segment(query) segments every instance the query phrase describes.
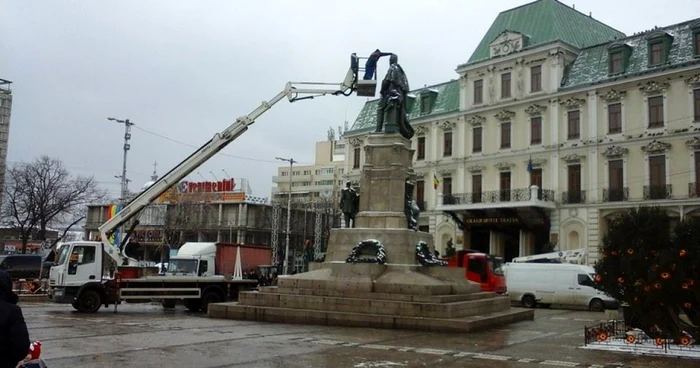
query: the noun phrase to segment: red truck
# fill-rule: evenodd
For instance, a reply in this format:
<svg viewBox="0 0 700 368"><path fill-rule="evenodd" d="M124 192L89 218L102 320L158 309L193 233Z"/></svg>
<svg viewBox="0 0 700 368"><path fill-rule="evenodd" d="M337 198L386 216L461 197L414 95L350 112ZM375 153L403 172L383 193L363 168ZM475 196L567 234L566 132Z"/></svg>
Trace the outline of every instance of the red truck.
<svg viewBox="0 0 700 368"><path fill-rule="evenodd" d="M507 292L505 276L503 268L503 259L495 256L486 254L475 250L457 250L455 256L448 259L448 267L459 267L465 269L465 277L469 280L475 282L480 283L483 291L494 292L504 294Z"/></svg>

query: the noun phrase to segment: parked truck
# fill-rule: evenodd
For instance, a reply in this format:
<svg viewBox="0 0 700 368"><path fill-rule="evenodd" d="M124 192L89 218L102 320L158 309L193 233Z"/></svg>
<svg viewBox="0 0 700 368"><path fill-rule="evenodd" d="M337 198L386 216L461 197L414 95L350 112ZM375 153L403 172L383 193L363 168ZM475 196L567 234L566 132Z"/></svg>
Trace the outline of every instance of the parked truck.
<svg viewBox="0 0 700 368"><path fill-rule="evenodd" d="M165 273L166 276L212 276L216 275L223 276L233 276L236 272L235 267L239 250L240 254L240 270L243 276L257 274L259 265L268 265L272 258L272 252L269 246L241 244L206 242L189 242L182 245L175 256L170 257L168 267Z"/></svg>
<svg viewBox="0 0 700 368"><path fill-rule="evenodd" d="M376 79L368 80L357 79L361 70L359 57L353 53L350 59L350 67L341 83L288 82L282 91L269 101L265 101L250 113L239 118L227 128L220 132L168 172L131 199L119 212L99 227L100 240L68 242L61 247L56 265L51 268L49 279L50 288L48 294L51 301L71 304L80 312L97 312L101 306L117 305L124 301L134 302L156 300L185 300L187 307L193 310L207 309L208 304L237 298L238 292L256 287L258 281L242 279L242 267L234 266L234 276L229 278L221 275L199 276L158 275L157 267L139 267L137 260L128 256L129 236L137 225L140 212L147 206L248 130L255 120L285 97L291 102L328 95L349 96L354 93L363 97L374 97L376 90ZM116 229L126 227L123 237L115 238ZM133 220L129 227L124 225Z"/></svg>
<svg viewBox="0 0 700 368"><path fill-rule="evenodd" d="M473 250L458 250L455 255L448 260L448 267L457 267L464 268L465 272L465 278L471 281L481 284L482 291L496 292L504 295L507 291L505 276L503 268L503 259L498 257Z"/></svg>

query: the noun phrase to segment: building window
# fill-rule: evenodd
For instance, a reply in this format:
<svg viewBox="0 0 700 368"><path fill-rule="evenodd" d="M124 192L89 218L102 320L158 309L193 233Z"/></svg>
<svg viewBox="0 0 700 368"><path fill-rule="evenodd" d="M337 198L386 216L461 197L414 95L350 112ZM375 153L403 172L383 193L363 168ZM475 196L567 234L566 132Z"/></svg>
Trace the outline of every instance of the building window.
<svg viewBox="0 0 700 368"><path fill-rule="evenodd" d="M452 155L453 136L451 131L446 131L445 133L444 131L443 154L444 157L448 157L452 156Z"/></svg>
<svg viewBox="0 0 700 368"><path fill-rule="evenodd" d="M649 188L645 196L645 199L664 199L667 197L666 192L666 176L665 163L666 159L665 155L649 156Z"/></svg>
<svg viewBox="0 0 700 368"><path fill-rule="evenodd" d="M482 127L477 127L473 128L473 153L478 153L482 152Z"/></svg>
<svg viewBox="0 0 700 368"><path fill-rule="evenodd" d="M532 117L531 120L531 145L535 145L543 143L542 142L542 118L540 117Z"/></svg>
<svg viewBox="0 0 700 368"><path fill-rule="evenodd" d="M530 186L536 186L541 189L542 187L542 169L540 168L535 168L537 169L533 169L530 173Z"/></svg>
<svg viewBox="0 0 700 368"><path fill-rule="evenodd" d="M500 191L499 195L500 201L510 201L511 195L511 172L501 172L499 180L500 184Z"/></svg>
<svg viewBox="0 0 700 368"><path fill-rule="evenodd" d="M542 89L542 67L540 66L535 66L531 68L531 92L540 92Z"/></svg>
<svg viewBox="0 0 700 368"><path fill-rule="evenodd" d="M610 74L615 74L622 73L623 69L623 53L621 52L610 53Z"/></svg>
<svg viewBox="0 0 700 368"><path fill-rule="evenodd" d="M476 104L481 104L483 101L483 80L478 80L474 81L474 94L473 103Z"/></svg>
<svg viewBox="0 0 700 368"><path fill-rule="evenodd" d="M689 197L696 197L700 196L700 151L695 151L694 156L695 178L694 183L690 183L689 188Z"/></svg>
<svg viewBox="0 0 700 368"><path fill-rule="evenodd" d="M657 42L649 45L649 64L653 66L658 65L663 63L663 59L664 46L662 42Z"/></svg>
<svg viewBox="0 0 700 368"><path fill-rule="evenodd" d="M353 153L353 169L359 169L360 167L360 148L354 148Z"/></svg>
<svg viewBox="0 0 700 368"><path fill-rule="evenodd" d="M696 56L700 56L700 31L696 31L693 36L694 42L694 55Z"/></svg>
<svg viewBox="0 0 700 368"><path fill-rule="evenodd" d="M574 196L576 195L571 193L581 194L581 164L576 164L574 165L568 165L568 186L569 196Z"/></svg>
<svg viewBox="0 0 700 368"><path fill-rule="evenodd" d="M443 195L452 195L452 178L450 177L444 177L443 180Z"/></svg>
<svg viewBox="0 0 700 368"><path fill-rule="evenodd" d="M421 114L426 114L430 112L430 96L428 95L422 95L420 98L421 103L420 107L421 111Z"/></svg>
<svg viewBox="0 0 700 368"><path fill-rule="evenodd" d="M580 113L579 109L574 111L568 111L568 134L567 136L569 140L576 139L580 139Z"/></svg>
<svg viewBox="0 0 700 368"><path fill-rule="evenodd" d="M417 138L417 160L424 160L425 158L425 144L426 138L423 136Z"/></svg>
<svg viewBox="0 0 700 368"><path fill-rule="evenodd" d="M700 122L700 89L696 89L693 91L694 109L694 122Z"/></svg>
<svg viewBox="0 0 700 368"><path fill-rule="evenodd" d="M511 146L511 123L509 122L502 122L501 125L501 146L499 146L503 149L510 148Z"/></svg>
<svg viewBox="0 0 700 368"><path fill-rule="evenodd" d="M505 73L501 75L501 98L510 98L511 96L511 74L509 73Z"/></svg>
<svg viewBox="0 0 700 368"><path fill-rule="evenodd" d="M608 163L608 175L609 179L608 192L608 201L620 201L624 200L624 180L623 159L618 159L616 160L610 160Z"/></svg>
<svg viewBox="0 0 700 368"><path fill-rule="evenodd" d="M417 180L416 183L416 191L415 198L418 205L421 210L425 210L425 202L424 198L425 186L425 181L423 180Z"/></svg>
<svg viewBox="0 0 700 368"><path fill-rule="evenodd" d="M621 103L612 104L608 105L608 120L609 134L614 134L622 132L622 124L621 107Z"/></svg>
<svg viewBox="0 0 700 368"><path fill-rule="evenodd" d="M663 96L656 96L648 98L649 120L648 128L662 128L664 125L664 115Z"/></svg>
<svg viewBox="0 0 700 368"><path fill-rule="evenodd" d="M472 175L472 203L481 203L482 201L482 175L480 174L474 174L476 175Z"/></svg>

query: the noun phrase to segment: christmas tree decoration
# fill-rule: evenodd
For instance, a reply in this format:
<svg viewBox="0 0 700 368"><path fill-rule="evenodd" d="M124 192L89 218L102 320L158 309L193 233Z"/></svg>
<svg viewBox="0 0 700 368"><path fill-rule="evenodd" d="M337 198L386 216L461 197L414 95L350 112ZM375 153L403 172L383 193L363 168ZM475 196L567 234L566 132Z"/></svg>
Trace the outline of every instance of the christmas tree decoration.
<svg viewBox="0 0 700 368"><path fill-rule="evenodd" d="M637 207L610 219L608 223L608 234L604 237L601 252L602 257L596 264L595 287L623 303L625 323L630 328L639 328L650 337L659 341L671 340L682 345L697 344L700 339L700 283L695 282L700 278L700 220L688 216L673 229L667 212L657 207ZM680 318L682 312L685 316Z"/></svg>

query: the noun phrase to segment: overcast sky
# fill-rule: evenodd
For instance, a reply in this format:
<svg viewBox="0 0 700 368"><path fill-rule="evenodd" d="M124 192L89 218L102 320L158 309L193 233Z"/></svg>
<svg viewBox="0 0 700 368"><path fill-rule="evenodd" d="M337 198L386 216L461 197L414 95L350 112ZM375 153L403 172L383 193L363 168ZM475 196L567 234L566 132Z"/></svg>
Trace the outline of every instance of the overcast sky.
<svg viewBox="0 0 700 368"><path fill-rule="evenodd" d="M94 175L113 196L119 193L119 181L113 177L121 173L123 125L107 121L106 117L128 118L135 123L127 165L131 190L138 190L150 177L155 160L161 175L239 117L246 114L281 91L287 81L340 82L346 73L350 53L367 54L376 48L397 53L412 89L455 79L454 67L466 61L499 12L529 2L520 0L348 1L257 1L48 1L0 0L0 78L12 80L13 97L8 162L27 161L43 154L59 157L74 174ZM367 98L353 97L327 97L290 104L285 100L263 115L249 131L198 170L208 180L225 177L222 168L231 176L250 180L256 195L269 196L272 176L276 171L275 156L292 157L304 164L313 161L314 141L325 140L328 128L343 125L346 115L351 124ZM678 23L700 15L700 0L668 0L660 10L658 1L638 0L567 0L563 2L629 35L646 29ZM382 59L381 74L389 60ZM202 180L195 172L190 179Z"/></svg>

